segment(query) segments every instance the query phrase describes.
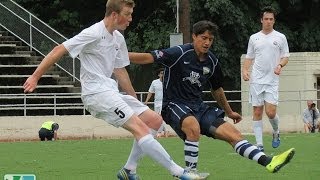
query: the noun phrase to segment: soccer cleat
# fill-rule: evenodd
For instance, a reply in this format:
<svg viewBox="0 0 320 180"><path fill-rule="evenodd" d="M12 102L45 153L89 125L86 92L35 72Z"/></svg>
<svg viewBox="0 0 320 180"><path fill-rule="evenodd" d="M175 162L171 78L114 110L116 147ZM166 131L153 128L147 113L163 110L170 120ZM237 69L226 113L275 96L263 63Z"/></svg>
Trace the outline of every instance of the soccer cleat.
<svg viewBox="0 0 320 180"><path fill-rule="evenodd" d="M272 146L274 148L275 148L279 147L280 143L280 134L278 133L273 133Z"/></svg>
<svg viewBox="0 0 320 180"><path fill-rule="evenodd" d="M264 149L263 145L256 145L257 149L258 149L262 152L264 152Z"/></svg>
<svg viewBox="0 0 320 180"><path fill-rule="evenodd" d="M274 173L278 172L283 166L290 162L295 153L295 149L293 148L290 149L279 155L272 157L272 159L271 161L266 167L269 172Z"/></svg>
<svg viewBox="0 0 320 180"><path fill-rule="evenodd" d="M117 176L118 180L138 180L140 179L138 175L136 174L132 174L131 175L130 170L123 168L117 173Z"/></svg>
<svg viewBox="0 0 320 180"><path fill-rule="evenodd" d="M199 173L196 171L187 171L185 170L183 174L179 177L176 179L183 180L203 180L207 179L207 177L211 174L207 173Z"/></svg>

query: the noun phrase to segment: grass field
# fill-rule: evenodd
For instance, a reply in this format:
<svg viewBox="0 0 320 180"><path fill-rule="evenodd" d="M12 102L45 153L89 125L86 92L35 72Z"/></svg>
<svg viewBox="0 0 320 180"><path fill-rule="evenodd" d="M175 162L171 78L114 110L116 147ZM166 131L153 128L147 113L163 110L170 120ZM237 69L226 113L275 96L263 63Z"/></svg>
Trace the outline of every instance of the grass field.
<svg viewBox="0 0 320 180"><path fill-rule="evenodd" d="M0 143L0 180L7 174L13 174L22 173L35 174L38 180L112 180L116 179L115 174L123 165L126 161L132 143L132 139L117 139L115 140L91 140L69 141L41 142L22 142ZM277 149L271 148L271 136L265 135L264 139L265 145L265 150L267 154L278 154L292 147L296 147L296 153L291 162L277 173L273 174L267 172L265 168L252 161L246 159L236 154L232 148L228 144L221 141L210 139L203 137L200 142L200 153L198 170L211 173L209 179L226 180L236 179L239 180L267 179L278 180L307 180L320 179L320 133L313 134L282 134L282 145ZM143 180L168 180L173 179L167 170L147 157L141 160L138 170L139 174ZM159 139L159 140L178 164L184 165L183 154L183 145L182 141L175 137ZM245 136L249 141L253 141L254 136Z"/></svg>

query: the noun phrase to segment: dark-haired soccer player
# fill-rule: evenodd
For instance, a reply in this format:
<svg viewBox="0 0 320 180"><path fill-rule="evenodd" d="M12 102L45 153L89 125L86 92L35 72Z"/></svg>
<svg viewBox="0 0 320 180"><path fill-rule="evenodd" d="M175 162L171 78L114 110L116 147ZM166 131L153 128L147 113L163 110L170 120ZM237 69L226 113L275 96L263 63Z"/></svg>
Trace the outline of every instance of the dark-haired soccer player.
<svg viewBox="0 0 320 180"><path fill-rule="evenodd" d="M224 120L225 114L236 123L240 122L242 118L239 114L233 111L228 103L222 86L223 80L223 76L219 62L215 55L209 50L213 42L218 29L216 25L209 21L199 21L193 25L192 44L186 44L162 50L156 50L149 53L129 53L129 58L131 62L139 64L144 64L156 62L162 64L165 68L164 79L163 84L164 88L163 97L163 106L162 115L166 123L170 125L184 142L185 161L187 167L196 171L198 160L199 144L200 134L205 135L209 137L225 141L231 145L238 154L252 160L256 161L261 165L266 167L269 172L276 172L293 157L295 150L292 148L277 156L269 157L255 146L249 143L233 125ZM201 97L205 84L209 84L212 95L223 110L213 107L211 107L204 103Z"/></svg>
<svg viewBox="0 0 320 180"><path fill-rule="evenodd" d="M279 77L284 67L288 62L289 55L289 49L286 37L285 35L273 29L275 22L276 12L272 7L268 6L261 9L261 20L262 30L250 36L247 51L246 58L243 64L243 70L242 75L245 82L250 80L249 101L253 107L253 129L256 140L256 144L260 150L263 150L263 125L262 118L264 110L273 129L272 147L275 148L279 147L280 143L279 117L277 114L277 107L279 99ZM250 75L249 70L252 64L252 71Z"/></svg>

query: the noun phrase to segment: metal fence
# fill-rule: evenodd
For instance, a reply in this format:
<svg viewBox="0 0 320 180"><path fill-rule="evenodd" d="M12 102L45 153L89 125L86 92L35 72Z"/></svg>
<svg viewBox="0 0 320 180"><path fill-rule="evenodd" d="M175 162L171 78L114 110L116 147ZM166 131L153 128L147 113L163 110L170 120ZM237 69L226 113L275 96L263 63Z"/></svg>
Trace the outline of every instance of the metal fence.
<svg viewBox="0 0 320 180"><path fill-rule="evenodd" d="M45 111L45 114L40 115L73 115L72 111L77 110L77 115L85 115L89 114L85 109L83 104L81 100L81 93L33 93L31 94L0 94L0 102L2 102L0 105L0 116L4 116L3 115L10 111L21 112L16 116L28 116L32 110L36 114L41 111ZM310 99L306 99L304 98L304 94L311 91L314 92L319 92L316 90L306 90L302 91L289 91L294 94L280 99L281 104L286 105L286 103L293 104L297 104L294 109L289 110L289 112L294 112L297 114L301 114L301 110L305 107L305 101ZM249 92L235 90L233 91L225 91L229 104L237 111L241 111L241 108L247 108L245 107L241 107L244 103L247 104L248 102L247 98L245 99L241 99L241 94ZM205 103L212 105L216 105L216 101L212 97L210 91L204 91L203 95L203 99ZM149 92L137 92L138 99L142 102L144 102L148 93ZM280 91L280 95L289 93L287 91ZM152 108L154 103L151 101L147 103ZM311 99L317 102L319 99ZM64 112L60 113L58 112L64 110Z"/></svg>
<svg viewBox="0 0 320 180"><path fill-rule="evenodd" d="M58 44L64 42L67 38L62 35L35 16L15 2L11 0L0 0L0 26L9 32L29 46L31 50L35 51L43 56L49 53L52 48ZM64 71L68 74L73 77L73 81L79 81L80 73L80 63L79 59L73 59L69 56L64 56L60 61L56 63L57 67Z"/></svg>

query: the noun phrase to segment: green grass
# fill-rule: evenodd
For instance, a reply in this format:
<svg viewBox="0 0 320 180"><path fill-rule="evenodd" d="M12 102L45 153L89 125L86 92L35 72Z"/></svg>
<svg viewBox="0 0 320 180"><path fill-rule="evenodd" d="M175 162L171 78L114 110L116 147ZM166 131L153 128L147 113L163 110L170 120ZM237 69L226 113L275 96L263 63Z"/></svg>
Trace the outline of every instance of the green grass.
<svg viewBox="0 0 320 180"><path fill-rule="evenodd" d="M5 174L22 173L35 174L38 180L111 180L116 179L115 174L122 167L126 160L131 148L132 139L117 139L115 140L91 140L69 141L41 142L24 142L0 143L0 180ZM203 137L200 142L200 153L198 169L203 172L208 172L211 174L209 179L230 180L237 179L250 180L254 179L287 180L305 179L310 180L315 179L319 179L320 173L320 133L313 134L284 134L281 136L282 140L280 148L274 149L271 146L271 138L268 134L264 136L265 150L267 154L278 154L292 147L296 147L296 153L291 162L277 173L273 174L267 172L265 168L259 165L255 162L242 157L235 153L231 146L224 142ZM137 170L143 180L170 180L172 178L168 171L147 157L143 157ZM174 137L159 140L178 164L184 165L183 154L183 145L182 141ZM247 136L249 141L253 142L253 136Z"/></svg>

